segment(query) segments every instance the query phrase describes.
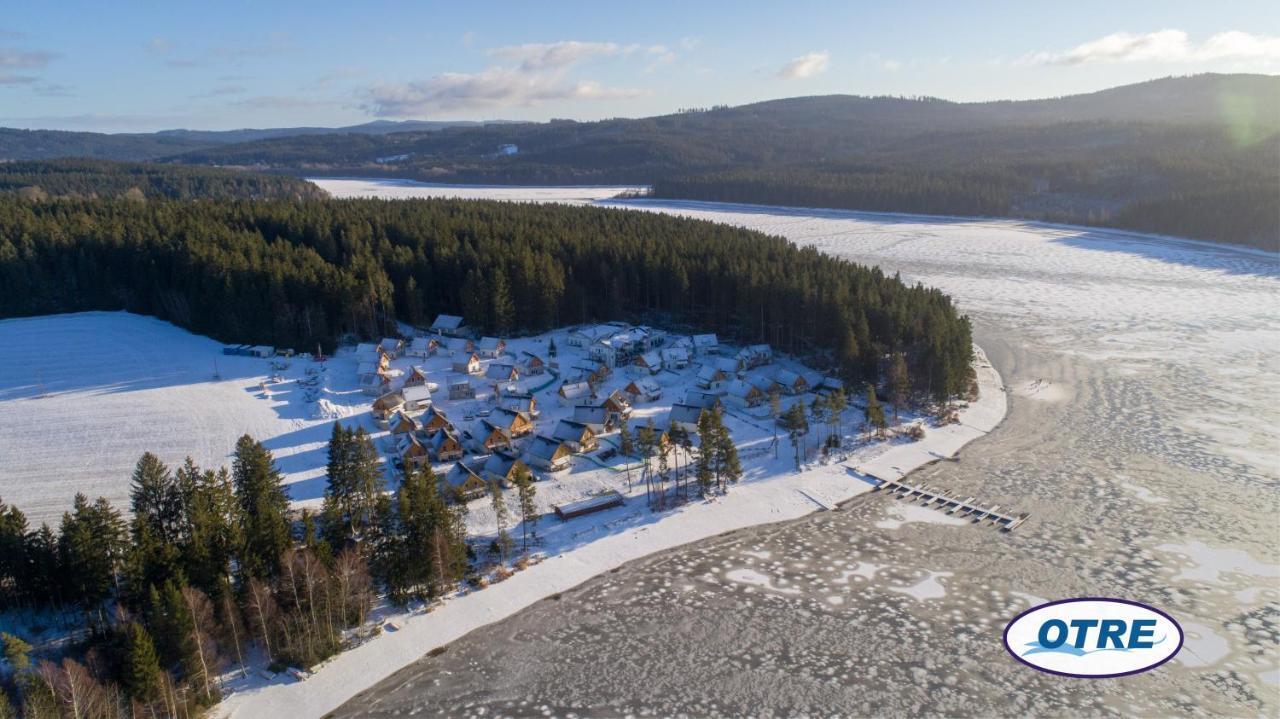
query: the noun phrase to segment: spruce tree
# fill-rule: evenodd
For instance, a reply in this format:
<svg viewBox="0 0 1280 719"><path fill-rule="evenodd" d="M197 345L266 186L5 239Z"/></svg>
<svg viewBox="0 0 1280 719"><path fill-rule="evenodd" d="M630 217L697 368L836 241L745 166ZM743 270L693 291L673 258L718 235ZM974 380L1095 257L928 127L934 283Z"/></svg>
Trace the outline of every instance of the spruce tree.
<svg viewBox="0 0 1280 719"><path fill-rule="evenodd" d="M146 703L155 698L159 687L160 664L152 637L140 623L130 623L126 630L125 643L120 672L121 684L130 697L140 702Z"/></svg>
<svg viewBox="0 0 1280 719"><path fill-rule="evenodd" d="M274 576L279 568L280 557L291 544L290 522L288 518L288 498L283 487L281 475L270 452L261 444L245 434L237 442L234 455L232 476L239 513L240 563L243 574L252 577Z"/></svg>
<svg viewBox="0 0 1280 719"><path fill-rule="evenodd" d="M500 559L505 563L510 552L512 542L507 530L510 514L505 501L501 482L493 479L489 484L490 494L497 530L496 544L499 551Z"/></svg>
<svg viewBox="0 0 1280 719"><path fill-rule="evenodd" d="M0 641L3 645L3 654L11 669L16 672L25 672L30 666L30 653L33 648L30 644L18 636L5 632L0 632Z"/></svg>
<svg viewBox="0 0 1280 719"><path fill-rule="evenodd" d="M890 390L893 399L894 425L900 424L899 414L901 406L905 403L910 391L910 382L905 355L899 352L894 354L889 368L888 379Z"/></svg>

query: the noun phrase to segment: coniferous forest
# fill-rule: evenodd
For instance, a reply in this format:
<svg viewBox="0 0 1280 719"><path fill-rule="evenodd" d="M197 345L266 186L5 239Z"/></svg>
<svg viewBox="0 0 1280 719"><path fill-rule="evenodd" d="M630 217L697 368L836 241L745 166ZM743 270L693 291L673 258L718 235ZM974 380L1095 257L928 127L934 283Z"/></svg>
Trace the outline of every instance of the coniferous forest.
<svg viewBox="0 0 1280 719"><path fill-rule="evenodd" d="M58 622L75 628L59 646L33 646L17 632L0 632L9 673L0 677L0 716L51 717L187 717L218 701L225 672L244 672L264 654L272 671L309 667L343 649L350 630L364 625L379 591L398 604L435 599L470 578L472 553L465 541L465 502L448 503L429 467L409 474L393 494L386 494L377 453L365 431L335 424L329 445L324 502L320 513L292 514L272 453L247 434L236 443L231 469L202 469L188 459L174 470L150 453L142 455L133 473L128 514L101 498L93 502L79 494L57 527L30 527L21 509L0 502L0 608L11 617L31 616L28 624Z"/></svg>
<svg viewBox="0 0 1280 719"><path fill-rule="evenodd" d="M0 198L0 317L118 308L155 316L227 342L265 343L299 350L332 349L342 337L371 337L394 331L394 320L427 325L438 312L463 313L474 327L497 333L534 332L593 320L634 319L717 333L739 343L763 342L811 359L850 380L875 382L889 353L905 354L918 394L941 398L967 391L970 375L970 325L941 291L906 284L879 271L796 246L783 239L724 225L637 211L512 203L421 200L138 202L114 200L48 202Z"/></svg>
<svg viewBox="0 0 1280 719"><path fill-rule="evenodd" d="M30 199L120 197L136 200L156 198L179 199L257 199L322 198L327 195L312 183L286 176L262 174L219 168L115 162L90 159L60 159L37 162L16 162L0 163L0 194L13 193Z"/></svg>

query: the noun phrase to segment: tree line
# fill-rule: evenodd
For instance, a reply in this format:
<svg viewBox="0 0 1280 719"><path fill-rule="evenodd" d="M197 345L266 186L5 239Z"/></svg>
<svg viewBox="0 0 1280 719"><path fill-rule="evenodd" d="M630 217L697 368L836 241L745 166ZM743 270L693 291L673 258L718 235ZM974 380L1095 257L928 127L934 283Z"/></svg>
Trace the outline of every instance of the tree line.
<svg viewBox="0 0 1280 719"><path fill-rule="evenodd" d="M302 350L333 347L341 338L395 332L395 320L424 325L438 312L462 313L482 331L520 333L598 320L629 319L713 332L738 343L769 343L853 381L878 381L885 356L896 351L906 355L918 393L940 399L966 391L970 377L970 325L944 294L765 234L713 223L638 211L513 203L430 200L135 202L110 200L43 202L0 198L0 281L10 290L0 297L0 317L102 309L122 309L155 316L224 341L262 343Z"/></svg>
<svg viewBox="0 0 1280 719"><path fill-rule="evenodd" d="M324 198L326 193L310 182L283 175L270 175L219 168L165 164L130 163L88 159L58 159L60 160L0 163L0 194L15 194L30 199L120 197L138 201L157 198L188 200L193 199Z"/></svg>

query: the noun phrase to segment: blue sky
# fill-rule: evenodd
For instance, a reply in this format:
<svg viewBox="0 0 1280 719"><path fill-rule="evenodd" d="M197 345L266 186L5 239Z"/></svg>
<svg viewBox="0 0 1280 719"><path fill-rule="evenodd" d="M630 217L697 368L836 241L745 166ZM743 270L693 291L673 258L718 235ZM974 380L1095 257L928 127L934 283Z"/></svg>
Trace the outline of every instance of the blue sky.
<svg viewBox="0 0 1280 719"><path fill-rule="evenodd" d="M928 95L957 100L1019 99L1085 92L1150 78L1207 71L1280 73L1280 2L987 2L853 3L767 2L515 3L251 2L11 2L0 17L0 126L112 131L353 124L376 119L584 119L661 114L684 108L826 93Z"/></svg>

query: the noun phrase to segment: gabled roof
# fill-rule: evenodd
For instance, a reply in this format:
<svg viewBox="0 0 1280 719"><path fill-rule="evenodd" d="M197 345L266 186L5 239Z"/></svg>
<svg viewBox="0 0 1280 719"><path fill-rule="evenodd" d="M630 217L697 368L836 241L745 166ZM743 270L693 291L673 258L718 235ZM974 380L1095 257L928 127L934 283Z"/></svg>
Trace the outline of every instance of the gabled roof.
<svg viewBox="0 0 1280 719"><path fill-rule="evenodd" d="M377 352L378 346L373 343L359 343L356 348L356 355L369 355Z"/></svg>
<svg viewBox="0 0 1280 719"><path fill-rule="evenodd" d="M564 442L559 439L538 435L533 438L526 449L527 454L550 462L558 452L564 447Z"/></svg>
<svg viewBox="0 0 1280 719"><path fill-rule="evenodd" d="M573 418L574 421L595 425L604 425L608 419L608 412L606 408L602 406L592 405L578 405L574 407Z"/></svg>
<svg viewBox="0 0 1280 719"><path fill-rule="evenodd" d="M661 385L653 379L645 377L634 380L627 386L629 387L633 385L642 392L648 394L661 393Z"/></svg>
<svg viewBox="0 0 1280 719"><path fill-rule="evenodd" d="M719 399L718 395L704 392L694 389L687 390L685 404L694 405L705 408L711 408L715 406L719 403Z"/></svg>
<svg viewBox="0 0 1280 719"><path fill-rule="evenodd" d="M432 329L455 330L461 327L464 323L463 318L459 316L440 314L436 318L432 325Z"/></svg>
<svg viewBox="0 0 1280 719"><path fill-rule="evenodd" d="M404 344L402 340L394 338L383 338L380 343L379 346L382 350L390 352L400 349Z"/></svg>
<svg viewBox="0 0 1280 719"><path fill-rule="evenodd" d="M641 355L639 359L645 366L653 368L659 367L662 361L662 357L660 353L656 351L650 351Z"/></svg>
<svg viewBox="0 0 1280 719"><path fill-rule="evenodd" d="M475 345L477 350L486 350L497 351L500 346L506 344L501 338L485 336L481 338Z"/></svg>
<svg viewBox="0 0 1280 719"><path fill-rule="evenodd" d="M725 370L710 364L706 364L701 366L697 374L698 379L706 381L714 381L716 377L725 375Z"/></svg>
<svg viewBox="0 0 1280 719"><path fill-rule="evenodd" d="M437 450L441 447L446 440L453 440L456 444L460 441L456 435L450 428L446 427L432 436L431 441L432 447Z"/></svg>
<svg viewBox="0 0 1280 719"><path fill-rule="evenodd" d="M699 334L693 336L693 343L695 347L702 348L710 347L718 345L718 340L716 334L712 333L707 334Z"/></svg>
<svg viewBox="0 0 1280 719"><path fill-rule="evenodd" d="M515 423L516 419L523 419L530 422L530 418L522 412L516 411L503 407L497 407L492 410L489 415L493 420L494 424L502 423L502 426L508 427Z"/></svg>
<svg viewBox="0 0 1280 719"><path fill-rule="evenodd" d="M670 347L662 350L661 355L665 361L688 361L689 357L688 352L682 347Z"/></svg>
<svg viewBox="0 0 1280 719"><path fill-rule="evenodd" d="M585 381L579 382L565 382L559 390L561 394L569 398L579 397L589 395L592 391L589 383Z"/></svg>
<svg viewBox="0 0 1280 719"><path fill-rule="evenodd" d="M763 390L748 382L741 380L735 380L726 385L726 393L731 396L742 398L747 398L754 392L763 393Z"/></svg>
<svg viewBox="0 0 1280 719"><path fill-rule="evenodd" d="M410 344L411 349L424 351L429 349L431 344L434 340L432 338L422 337L414 338Z"/></svg>
<svg viewBox="0 0 1280 719"><path fill-rule="evenodd" d="M590 428L587 424L567 419L562 419L557 424L552 434L553 439L578 442L582 439L584 432L591 432Z"/></svg>
<svg viewBox="0 0 1280 719"><path fill-rule="evenodd" d="M406 386L400 390L403 397L406 402L423 402L431 400L432 395L430 390L424 385Z"/></svg>
<svg viewBox="0 0 1280 719"><path fill-rule="evenodd" d="M460 487L470 479L474 478L483 482L483 479L476 470L461 461L457 461L445 475L445 479L451 486Z"/></svg>
<svg viewBox="0 0 1280 719"><path fill-rule="evenodd" d="M508 380L514 375L518 376L518 371L514 365L506 363L492 363L486 368L485 377L492 379Z"/></svg>
<svg viewBox="0 0 1280 719"><path fill-rule="evenodd" d="M492 454L485 463L484 469L487 473L504 477L509 476L513 469L517 464L524 465L521 459L500 454Z"/></svg>
<svg viewBox="0 0 1280 719"><path fill-rule="evenodd" d="M669 416L670 421L691 424L697 424L705 409L699 406L680 403L674 403Z"/></svg>

